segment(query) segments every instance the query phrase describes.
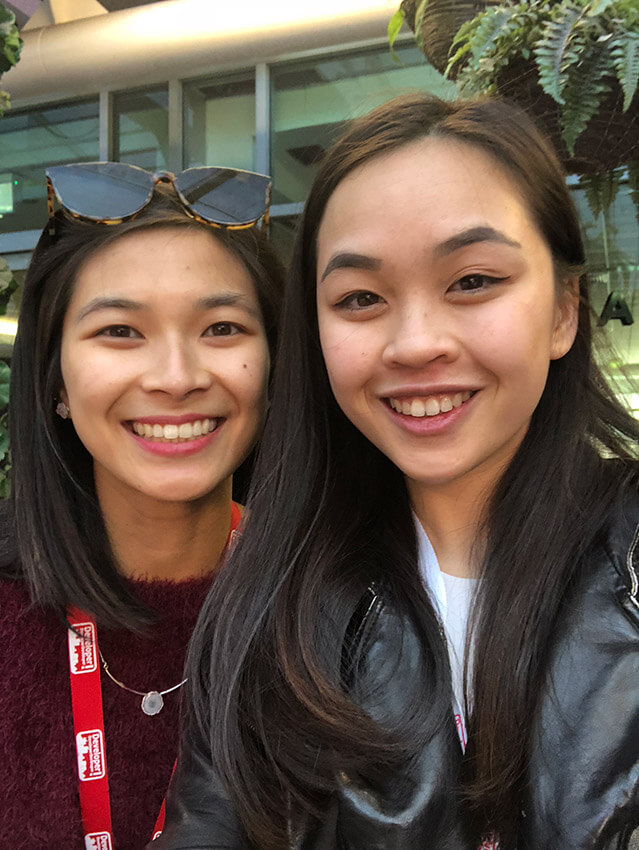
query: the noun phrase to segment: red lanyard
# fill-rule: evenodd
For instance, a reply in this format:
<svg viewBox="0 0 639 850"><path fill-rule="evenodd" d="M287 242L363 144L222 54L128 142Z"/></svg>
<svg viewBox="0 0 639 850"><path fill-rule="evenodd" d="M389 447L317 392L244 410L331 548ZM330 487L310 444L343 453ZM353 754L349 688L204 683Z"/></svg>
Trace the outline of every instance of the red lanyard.
<svg viewBox="0 0 639 850"><path fill-rule="evenodd" d="M68 607L67 616L70 627L68 631L70 684L78 771L78 785L84 835L85 850L114 850L106 756L105 737L97 631L93 617L73 607ZM241 517L238 506L232 502L231 525L227 547L233 542ZM165 816L165 801L163 800L152 836L153 840L162 832Z"/></svg>

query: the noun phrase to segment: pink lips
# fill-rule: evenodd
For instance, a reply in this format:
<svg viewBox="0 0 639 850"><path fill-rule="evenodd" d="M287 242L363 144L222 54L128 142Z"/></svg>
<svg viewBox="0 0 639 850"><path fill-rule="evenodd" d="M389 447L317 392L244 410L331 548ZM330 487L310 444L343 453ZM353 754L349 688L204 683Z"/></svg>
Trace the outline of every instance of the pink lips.
<svg viewBox="0 0 639 850"><path fill-rule="evenodd" d="M215 438L222 426L218 425L216 429L204 436L187 440L181 443L163 442L149 440L139 436L132 431L129 432L132 438L145 450L153 454L166 457L178 457L190 455L197 453L207 447Z"/></svg>

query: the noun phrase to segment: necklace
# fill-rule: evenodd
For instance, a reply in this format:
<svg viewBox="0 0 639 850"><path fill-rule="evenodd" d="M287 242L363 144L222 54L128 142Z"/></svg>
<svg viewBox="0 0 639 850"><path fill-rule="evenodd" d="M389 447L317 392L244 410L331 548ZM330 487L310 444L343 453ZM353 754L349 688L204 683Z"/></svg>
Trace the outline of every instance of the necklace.
<svg viewBox="0 0 639 850"><path fill-rule="evenodd" d="M124 690L142 697L141 704L142 711L147 715L152 716L158 714L162 709L164 705L164 701L163 696L172 692L180 688L189 680L185 677L181 682L169 688L162 691L151 690L147 692L142 692L129 687L114 677L110 671L107 663L100 649L98 650L100 659L104 670L108 677L117 685Z"/></svg>

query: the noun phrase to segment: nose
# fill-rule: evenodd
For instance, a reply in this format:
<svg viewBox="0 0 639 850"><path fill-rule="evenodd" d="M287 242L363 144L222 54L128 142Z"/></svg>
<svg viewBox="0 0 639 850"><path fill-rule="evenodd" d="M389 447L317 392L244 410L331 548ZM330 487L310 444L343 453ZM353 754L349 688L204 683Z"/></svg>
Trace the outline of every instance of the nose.
<svg viewBox="0 0 639 850"><path fill-rule="evenodd" d="M445 310L430 306L411 304L395 316L395 320L390 326L387 341L382 355L384 364L389 367L399 367L422 368L434 362L446 363L456 361L460 351L460 341L454 322Z"/></svg>
<svg viewBox="0 0 639 850"><path fill-rule="evenodd" d="M141 381L143 389L148 392L163 392L180 400L197 390L207 390L211 385L214 378L199 352L198 343L177 339L165 339L149 351L149 362Z"/></svg>

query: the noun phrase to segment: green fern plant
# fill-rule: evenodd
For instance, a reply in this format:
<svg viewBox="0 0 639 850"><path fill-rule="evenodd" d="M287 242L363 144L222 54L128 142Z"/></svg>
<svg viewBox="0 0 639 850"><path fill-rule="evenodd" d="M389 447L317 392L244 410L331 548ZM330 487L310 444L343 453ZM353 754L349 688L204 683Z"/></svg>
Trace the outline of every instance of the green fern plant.
<svg viewBox="0 0 639 850"><path fill-rule="evenodd" d="M501 75L510 65L523 59L535 61L540 86L558 105L562 136L570 155L574 155L575 143L600 106L616 80L623 93L623 110L627 111L636 94L639 78L639 1L631 0L505 0L499 4L490 6L463 25L453 41L446 76L456 73L458 84L463 94L497 93Z"/></svg>
<svg viewBox="0 0 639 850"><path fill-rule="evenodd" d="M18 62L23 44L23 42L19 35L15 22L15 16L4 4L0 3L0 76L11 68ZM0 90L0 116L4 115L4 110L10 106L10 98L8 93Z"/></svg>

